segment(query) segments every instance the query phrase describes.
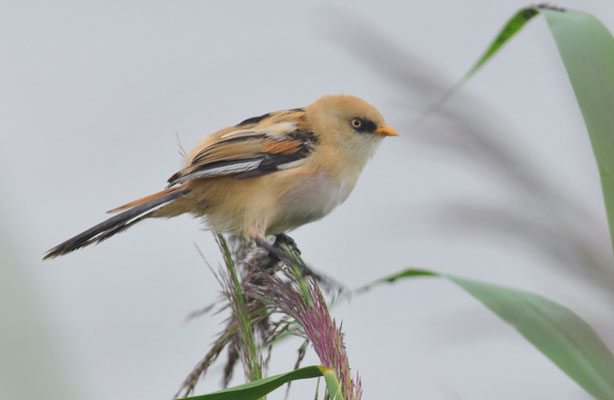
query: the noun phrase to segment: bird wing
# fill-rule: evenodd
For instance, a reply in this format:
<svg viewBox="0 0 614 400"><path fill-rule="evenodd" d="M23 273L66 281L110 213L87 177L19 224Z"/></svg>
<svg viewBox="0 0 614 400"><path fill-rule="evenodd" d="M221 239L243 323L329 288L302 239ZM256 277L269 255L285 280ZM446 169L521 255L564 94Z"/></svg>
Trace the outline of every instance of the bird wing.
<svg viewBox="0 0 614 400"><path fill-rule="evenodd" d="M237 179L246 179L261 176L297 166L304 161L313 150L313 146L317 143L317 136L307 129L302 110L292 110L248 119L238 125L232 130L219 136L217 141L207 146L196 153L191 160L189 165L172 176L168 181L170 187L190 180L226 176L233 176Z"/></svg>

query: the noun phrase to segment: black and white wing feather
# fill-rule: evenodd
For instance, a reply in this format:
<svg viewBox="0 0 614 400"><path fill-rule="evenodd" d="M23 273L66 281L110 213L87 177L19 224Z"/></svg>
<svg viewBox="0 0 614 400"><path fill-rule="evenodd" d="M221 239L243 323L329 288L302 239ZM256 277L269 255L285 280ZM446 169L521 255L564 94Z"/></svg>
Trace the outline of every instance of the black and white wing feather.
<svg viewBox="0 0 614 400"><path fill-rule="evenodd" d="M225 176L233 176L237 179L246 179L261 176L297 166L303 162L313 150L318 141L316 135L306 129L302 116L302 110L292 110L249 119L236 126L235 129L220 135L218 140L202 149L195 154L187 167L173 175L168 181L170 186L180 184L190 180L210 178Z"/></svg>

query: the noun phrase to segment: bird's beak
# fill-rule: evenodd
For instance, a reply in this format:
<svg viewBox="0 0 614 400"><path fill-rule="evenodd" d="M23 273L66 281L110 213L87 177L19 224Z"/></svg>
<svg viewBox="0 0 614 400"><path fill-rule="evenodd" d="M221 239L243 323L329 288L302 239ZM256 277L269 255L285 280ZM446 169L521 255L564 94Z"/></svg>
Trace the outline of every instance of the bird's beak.
<svg viewBox="0 0 614 400"><path fill-rule="evenodd" d="M399 136L398 132L389 126L388 127L387 125L382 127L375 130L375 134L382 137L387 136Z"/></svg>

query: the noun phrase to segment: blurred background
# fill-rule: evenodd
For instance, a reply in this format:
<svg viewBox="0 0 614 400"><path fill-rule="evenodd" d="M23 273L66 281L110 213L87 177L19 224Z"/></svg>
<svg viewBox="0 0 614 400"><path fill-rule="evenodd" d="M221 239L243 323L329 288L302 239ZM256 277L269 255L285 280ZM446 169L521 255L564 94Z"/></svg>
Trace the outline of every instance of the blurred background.
<svg viewBox="0 0 614 400"><path fill-rule="evenodd" d="M356 94L375 105L402 137L385 140L348 201L323 220L292 233L310 264L353 288L411 265L534 291L573 309L597 330L609 347L614 349L614 265L598 174L586 130L558 52L542 17L536 18L439 110L415 125L416 118L469 70L508 18L527 2L455 1L212 2L202 1L160 2L6 1L0 8L0 219L0 399L169 399L208 348L224 316L206 316L187 323L186 315L216 300L218 285L195 249L195 242L213 265L221 260L211 234L191 217L145 222L101 245L42 264L41 257L47 249L105 218L104 211L162 188L167 178L181 166L176 137L188 149L210 132L269 111L303 106L328 93ZM588 398L588 394L511 328L466 293L441 279L417 279L356 297L333 312L343 323L352 368L360 372L366 399L426 398L445 399ZM558 5L589 11L614 30L614 2L559 1ZM300 341L287 341L274 352L269 374L291 370ZM313 399L314 381L294 383L290 398ZM196 389L198 395L218 389L221 370L214 370ZM311 352L303 365L318 363ZM283 399L283 389L269 398Z"/></svg>

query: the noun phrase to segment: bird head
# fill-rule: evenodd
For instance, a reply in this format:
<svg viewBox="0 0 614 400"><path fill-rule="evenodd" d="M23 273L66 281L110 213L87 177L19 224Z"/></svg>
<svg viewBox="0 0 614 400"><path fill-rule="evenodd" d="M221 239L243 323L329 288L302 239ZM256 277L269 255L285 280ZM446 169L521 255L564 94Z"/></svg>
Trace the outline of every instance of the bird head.
<svg viewBox="0 0 614 400"><path fill-rule="evenodd" d="M327 95L313 103L306 108L308 120L323 144L327 143L342 151L351 158L361 163L365 162L373 155L383 138L390 136L400 136L394 129L385 124L384 118L375 107L358 97L347 95Z"/></svg>

